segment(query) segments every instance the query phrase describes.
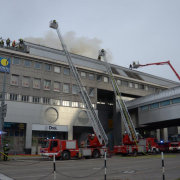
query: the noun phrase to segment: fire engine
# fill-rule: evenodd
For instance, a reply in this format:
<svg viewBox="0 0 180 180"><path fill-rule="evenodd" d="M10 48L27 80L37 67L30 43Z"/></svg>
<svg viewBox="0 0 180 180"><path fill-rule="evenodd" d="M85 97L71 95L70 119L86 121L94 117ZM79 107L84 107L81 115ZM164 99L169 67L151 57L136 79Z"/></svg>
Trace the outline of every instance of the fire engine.
<svg viewBox="0 0 180 180"><path fill-rule="evenodd" d="M170 137L169 144L169 151L171 152L175 152L180 151L180 134L176 134L178 135L174 135Z"/></svg>
<svg viewBox="0 0 180 180"><path fill-rule="evenodd" d="M106 134L94 109L88 94L85 87L83 85L81 79L77 70L72 61L70 53L69 53L58 28L58 23L54 20L50 22L50 28L56 29L58 36L66 56L68 62L72 73L76 82L79 93L79 94L86 109L86 110L88 117L91 121L93 127L94 133L93 135L88 135L86 142L86 143L83 144L81 148L79 148L76 140L64 140L56 139L44 140L42 147L40 150L40 154L43 155L49 156L53 156L53 153L56 154L56 158L68 159L71 157L78 157L80 156L97 158L101 156L99 155L104 155L107 150L106 146L108 143L108 139Z"/></svg>

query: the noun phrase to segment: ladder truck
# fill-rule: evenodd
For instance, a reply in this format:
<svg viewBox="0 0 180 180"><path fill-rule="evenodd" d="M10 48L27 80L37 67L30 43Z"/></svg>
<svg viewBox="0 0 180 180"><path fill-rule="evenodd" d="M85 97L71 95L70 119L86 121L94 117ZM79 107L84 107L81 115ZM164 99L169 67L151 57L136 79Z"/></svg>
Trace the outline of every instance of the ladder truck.
<svg viewBox="0 0 180 180"><path fill-rule="evenodd" d="M169 65L177 77L180 82L180 77L176 71L171 64L169 60L164 62L151 63L142 65L143 64L139 64L139 61L133 61L132 66L132 68L137 69L137 68L151 65L167 65L165 64Z"/></svg>
<svg viewBox="0 0 180 180"><path fill-rule="evenodd" d="M136 153L154 152L154 153L159 151L158 148L157 139L155 138L138 139L138 136L131 118L124 101L122 98L118 85L115 79L110 66L107 60L106 55L106 51L103 49L99 51L99 56L103 57L107 70L114 92L118 108L122 118L123 122L125 126L126 131L124 135L123 136L123 145L114 146L114 153L120 153L123 155L133 154L135 156L138 154Z"/></svg>
<svg viewBox="0 0 180 180"><path fill-rule="evenodd" d="M86 143L84 144L82 148L79 148L76 140L60 140L58 139L44 140L40 153L42 155L46 155L52 157L52 153L56 153L56 158L69 159L70 157L89 156L96 158L100 157L100 155L104 155L105 151L107 151L108 138L95 111L92 104L88 94L85 88L82 83L81 79L77 70L72 60L71 55L68 51L61 34L58 28L58 24L55 20L51 20L49 26L57 31L58 36L65 54L71 71L76 81L77 86L79 94L86 109L86 110L88 117L91 121L94 132L94 135L89 135L88 134Z"/></svg>

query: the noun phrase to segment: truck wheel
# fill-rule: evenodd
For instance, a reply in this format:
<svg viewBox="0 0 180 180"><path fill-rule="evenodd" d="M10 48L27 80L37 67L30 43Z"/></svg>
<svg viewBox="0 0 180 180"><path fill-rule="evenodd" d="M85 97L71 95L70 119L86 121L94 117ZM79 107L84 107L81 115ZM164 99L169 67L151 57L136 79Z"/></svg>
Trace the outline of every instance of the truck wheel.
<svg viewBox="0 0 180 180"><path fill-rule="evenodd" d="M137 155L137 150L135 148L133 151L133 156L136 157Z"/></svg>
<svg viewBox="0 0 180 180"><path fill-rule="evenodd" d="M98 150L94 150L92 156L94 158L99 158L100 156L100 154Z"/></svg>
<svg viewBox="0 0 180 180"><path fill-rule="evenodd" d="M68 151L63 151L62 156L63 161L64 160L68 160L70 157L70 155Z"/></svg>

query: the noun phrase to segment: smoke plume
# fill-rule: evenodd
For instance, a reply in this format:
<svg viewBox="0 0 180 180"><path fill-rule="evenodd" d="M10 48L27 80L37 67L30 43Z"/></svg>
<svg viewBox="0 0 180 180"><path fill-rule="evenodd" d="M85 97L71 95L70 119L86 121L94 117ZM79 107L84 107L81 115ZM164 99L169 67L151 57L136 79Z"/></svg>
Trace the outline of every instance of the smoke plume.
<svg viewBox="0 0 180 180"><path fill-rule="evenodd" d="M97 59L99 50L100 50L104 47L101 47L102 42L103 41L97 38L90 39L86 37L77 37L75 32L74 31L70 31L66 33L65 34L63 37L64 40L69 52L80 55L95 59ZM40 38L30 37L24 38L25 41L33 43L38 44L49 47L62 50L62 46L61 45L58 37L57 34L50 30L50 31L47 32L44 37ZM107 57L109 62L112 61L113 57L111 52L108 48L104 48L107 52Z"/></svg>

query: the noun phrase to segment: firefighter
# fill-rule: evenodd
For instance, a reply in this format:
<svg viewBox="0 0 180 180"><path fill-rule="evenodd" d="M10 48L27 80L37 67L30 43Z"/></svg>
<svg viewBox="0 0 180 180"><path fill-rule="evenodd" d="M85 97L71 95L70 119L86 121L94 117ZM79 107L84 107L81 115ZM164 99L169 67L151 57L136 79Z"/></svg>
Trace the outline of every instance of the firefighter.
<svg viewBox="0 0 180 180"><path fill-rule="evenodd" d="M132 69L132 64L130 64L129 67L129 69L133 70Z"/></svg>
<svg viewBox="0 0 180 180"><path fill-rule="evenodd" d="M95 136L94 133L93 135L92 133L91 140L93 140Z"/></svg>
<svg viewBox="0 0 180 180"><path fill-rule="evenodd" d="M2 46L3 48L4 44L3 38L0 42L0 46Z"/></svg>
<svg viewBox="0 0 180 180"><path fill-rule="evenodd" d="M9 37L6 41L7 48L9 46L10 48L10 40Z"/></svg>
<svg viewBox="0 0 180 180"><path fill-rule="evenodd" d="M15 47L16 43L15 44L15 39L12 44L12 47Z"/></svg>
<svg viewBox="0 0 180 180"><path fill-rule="evenodd" d="M3 148L4 152L4 161L7 161L8 157L7 158L9 149L9 147L7 143Z"/></svg>
<svg viewBox="0 0 180 180"><path fill-rule="evenodd" d="M54 21L52 22L56 24L56 20L52 20Z"/></svg>
<svg viewBox="0 0 180 180"><path fill-rule="evenodd" d="M101 56L99 54L98 59L100 62L101 60Z"/></svg>
<svg viewBox="0 0 180 180"><path fill-rule="evenodd" d="M21 45L22 43L23 45L23 39L21 38L19 40Z"/></svg>
<svg viewBox="0 0 180 180"><path fill-rule="evenodd" d="M103 48L101 51L101 52L105 52Z"/></svg>

